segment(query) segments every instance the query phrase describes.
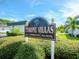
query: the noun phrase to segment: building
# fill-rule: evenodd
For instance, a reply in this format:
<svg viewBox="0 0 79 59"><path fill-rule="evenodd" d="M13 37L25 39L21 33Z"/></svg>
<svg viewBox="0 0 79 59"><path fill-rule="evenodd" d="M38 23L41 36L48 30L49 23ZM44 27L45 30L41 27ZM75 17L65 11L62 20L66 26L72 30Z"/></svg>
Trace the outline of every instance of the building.
<svg viewBox="0 0 79 59"><path fill-rule="evenodd" d="M24 32L24 28L27 23L27 21L21 21L17 22L12 22L8 24L7 24L10 29L10 31L14 28L20 28L18 29L22 32Z"/></svg>
<svg viewBox="0 0 79 59"><path fill-rule="evenodd" d="M6 32L10 30L10 29L7 25L0 23L0 32Z"/></svg>
<svg viewBox="0 0 79 59"><path fill-rule="evenodd" d="M73 32L74 35L73 36L77 37L78 35L79 37L79 20L76 21L77 27ZM72 30L70 28L68 31L68 34L72 35L71 34L72 34Z"/></svg>

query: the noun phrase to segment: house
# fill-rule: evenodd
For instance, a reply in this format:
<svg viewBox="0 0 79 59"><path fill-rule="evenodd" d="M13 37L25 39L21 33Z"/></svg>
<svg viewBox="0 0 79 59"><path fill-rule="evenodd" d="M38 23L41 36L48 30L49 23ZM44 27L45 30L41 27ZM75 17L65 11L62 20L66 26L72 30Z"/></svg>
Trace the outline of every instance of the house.
<svg viewBox="0 0 79 59"><path fill-rule="evenodd" d="M73 32L74 35L73 36L77 37L78 35L79 37L79 20L76 21L77 27ZM71 34L72 34L72 30L70 28L68 31L68 34L72 35Z"/></svg>
<svg viewBox="0 0 79 59"><path fill-rule="evenodd" d="M20 31L24 33L24 28L27 23L27 21L20 21L16 22L12 22L7 24L11 31L13 28L19 28Z"/></svg>
<svg viewBox="0 0 79 59"><path fill-rule="evenodd" d="M6 32L10 30L10 29L7 25L0 23L0 32Z"/></svg>

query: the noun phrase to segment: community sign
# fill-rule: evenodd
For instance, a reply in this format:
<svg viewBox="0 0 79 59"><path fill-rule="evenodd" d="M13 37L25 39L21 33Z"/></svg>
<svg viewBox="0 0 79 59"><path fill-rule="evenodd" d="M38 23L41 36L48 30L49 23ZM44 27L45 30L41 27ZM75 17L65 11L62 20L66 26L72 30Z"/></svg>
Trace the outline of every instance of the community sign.
<svg viewBox="0 0 79 59"><path fill-rule="evenodd" d="M56 30L56 25L54 24L49 24L46 19L45 19L41 17L37 17L33 19L28 23L28 26L25 26L25 36L38 37L45 38L49 38L54 41L55 41L56 36L55 38Z"/></svg>

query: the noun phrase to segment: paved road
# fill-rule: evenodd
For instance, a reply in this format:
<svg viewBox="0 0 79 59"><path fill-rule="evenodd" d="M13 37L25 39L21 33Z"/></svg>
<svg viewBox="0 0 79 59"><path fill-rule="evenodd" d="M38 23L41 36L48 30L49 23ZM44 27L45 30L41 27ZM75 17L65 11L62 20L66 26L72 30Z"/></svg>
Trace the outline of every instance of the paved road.
<svg viewBox="0 0 79 59"><path fill-rule="evenodd" d="M0 38L6 37L8 35L4 34L0 34Z"/></svg>

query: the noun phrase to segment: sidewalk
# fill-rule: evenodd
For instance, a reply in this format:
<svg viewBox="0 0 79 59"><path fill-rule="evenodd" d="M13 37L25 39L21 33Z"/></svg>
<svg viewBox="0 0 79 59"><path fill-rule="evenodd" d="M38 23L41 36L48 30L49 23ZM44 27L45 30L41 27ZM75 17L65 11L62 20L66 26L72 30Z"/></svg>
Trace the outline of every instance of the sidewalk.
<svg viewBox="0 0 79 59"><path fill-rule="evenodd" d="M0 34L0 38L6 37L8 35L4 34Z"/></svg>

